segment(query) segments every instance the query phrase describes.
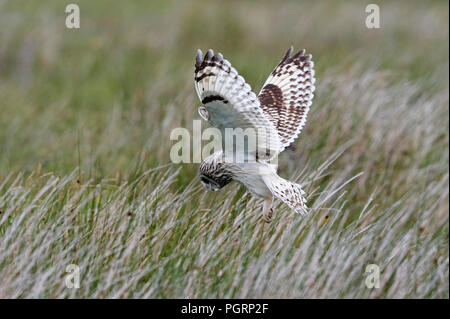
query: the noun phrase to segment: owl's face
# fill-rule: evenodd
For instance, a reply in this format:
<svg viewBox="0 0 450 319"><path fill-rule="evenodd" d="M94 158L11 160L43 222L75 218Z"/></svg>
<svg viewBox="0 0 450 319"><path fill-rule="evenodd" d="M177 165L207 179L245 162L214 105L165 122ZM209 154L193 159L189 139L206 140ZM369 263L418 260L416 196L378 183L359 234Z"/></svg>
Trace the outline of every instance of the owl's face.
<svg viewBox="0 0 450 319"><path fill-rule="evenodd" d="M208 190L216 191L222 188L232 181L232 177L231 173L227 170L225 165L215 158L210 157L200 164L199 171L198 170L199 177L204 187Z"/></svg>
<svg viewBox="0 0 450 319"><path fill-rule="evenodd" d="M219 181L217 181L212 178L205 175L199 175L200 179L204 187L208 190L217 191L225 185L221 186L219 183Z"/></svg>

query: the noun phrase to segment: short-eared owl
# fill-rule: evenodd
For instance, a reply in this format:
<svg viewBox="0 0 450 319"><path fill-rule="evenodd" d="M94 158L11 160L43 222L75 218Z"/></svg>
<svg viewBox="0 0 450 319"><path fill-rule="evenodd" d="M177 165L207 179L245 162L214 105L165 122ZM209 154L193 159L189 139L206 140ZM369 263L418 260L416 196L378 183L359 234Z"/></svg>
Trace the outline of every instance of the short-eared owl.
<svg viewBox="0 0 450 319"><path fill-rule="evenodd" d="M299 185L286 180L277 175L277 166L272 159L296 139L305 123L315 88L314 65L309 54L305 56L305 49L293 55L291 47L270 75L257 96L252 92L250 87L231 65L220 53L214 54L210 48L203 58L202 51L198 50L195 63L195 88L203 105L198 110L201 117L220 130L222 134L222 149L206 158L199 167L199 176L203 184L207 189L216 191L234 180L243 184L255 197L264 198L263 213L264 219L269 222L272 216L273 196L277 197L298 213L307 214L303 189ZM227 128L252 129L257 132L263 129L264 138L259 138L256 152L248 152L244 161L235 161L232 154L225 151L225 136ZM259 152L262 145L267 151ZM237 148L234 144L233 151Z"/></svg>

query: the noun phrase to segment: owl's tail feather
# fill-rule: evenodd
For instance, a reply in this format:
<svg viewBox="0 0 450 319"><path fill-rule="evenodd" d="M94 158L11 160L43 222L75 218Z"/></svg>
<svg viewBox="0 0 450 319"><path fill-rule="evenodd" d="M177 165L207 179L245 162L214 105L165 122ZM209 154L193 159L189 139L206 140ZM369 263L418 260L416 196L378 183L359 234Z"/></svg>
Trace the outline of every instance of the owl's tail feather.
<svg viewBox="0 0 450 319"><path fill-rule="evenodd" d="M298 213L302 215L306 215L308 213L306 204L306 200L304 196L305 193L302 189L300 185L286 180L275 174L268 176L263 176L263 180L274 196L275 196L286 204L292 209Z"/></svg>

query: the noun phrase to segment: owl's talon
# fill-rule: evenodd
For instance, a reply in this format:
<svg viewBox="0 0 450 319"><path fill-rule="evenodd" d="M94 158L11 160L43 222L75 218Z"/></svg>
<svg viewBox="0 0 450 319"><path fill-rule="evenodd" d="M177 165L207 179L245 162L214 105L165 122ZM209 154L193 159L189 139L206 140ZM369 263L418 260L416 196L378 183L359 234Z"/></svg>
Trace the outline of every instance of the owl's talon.
<svg viewBox="0 0 450 319"><path fill-rule="evenodd" d="M264 215L264 220L266 223L270 223L272 220L273 213L273 209L271 207L270 210L265 214Z"/></svg>

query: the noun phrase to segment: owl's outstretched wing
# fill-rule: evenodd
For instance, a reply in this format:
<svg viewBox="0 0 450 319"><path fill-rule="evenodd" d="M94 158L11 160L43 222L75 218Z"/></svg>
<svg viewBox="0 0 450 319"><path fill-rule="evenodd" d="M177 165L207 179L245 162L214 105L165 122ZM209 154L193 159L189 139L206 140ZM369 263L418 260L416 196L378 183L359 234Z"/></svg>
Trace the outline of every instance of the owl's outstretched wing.
<svg viewBox="0 0 450 319"><path fill-rule="evenodd" d="M204 106L199 108L199 112L202 117L207 120L215 127L221 130L225 157L233 155L228 153L230 145L225 145L226 133L226 129L242 129L249 135L253 134L257 142L257 149L261 150L264 149L264 153L252 154L255 159L269 159L276 155L281 146L280 140L274 124L269 119L260 106L260 102L249 86L245 81L231 65L220 53L214 54L212 50L208 50L203 58L202 52L198 49L195 65L195 87L198 95ZM238 147L235 142L230 148L238 152Z"/></svg>
<svg viewBox="0 0 450 319"><path fill-rule="evenodd" d="M275 126L278 132L282 146L280 152L297 138L306 121L307 115L312 102L314 89L315 91L314 64L309 53L307 56L304 49L291 56L293 50L292 46L267 79L260 92L258 98L264 111L268 115Z"/></svg>

